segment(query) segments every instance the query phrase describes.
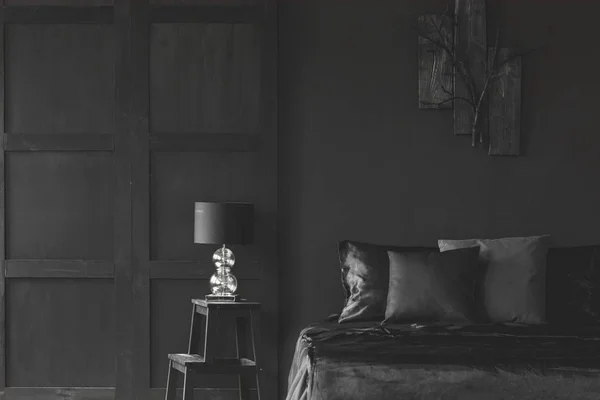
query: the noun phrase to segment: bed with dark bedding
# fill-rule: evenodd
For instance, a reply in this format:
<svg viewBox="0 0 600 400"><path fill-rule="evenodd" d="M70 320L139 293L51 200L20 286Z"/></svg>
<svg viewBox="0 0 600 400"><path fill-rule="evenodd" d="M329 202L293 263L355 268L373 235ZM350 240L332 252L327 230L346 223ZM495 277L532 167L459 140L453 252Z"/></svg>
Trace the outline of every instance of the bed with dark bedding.
<svg viewBox="0 0 600 400"><path fill-rule="evenodd" d="M600 400L600 328L559 329L548 326L529 326L514 324L498 324L463 326L437 324L427 325L382 325L378 323L356 323L340 324L336 321L316 324L303 330L298 340L289 378L287 400L395 400L414 399L505 400L509 399L532 400Z"/></svg>
<svg viewBox="0 0 600 400"><path fill-rule="evenodd" d="M462 240L439 240L439 249L377 245L353 241L339 242L339 257L345 300L341 313L306 328L299 335L288 379L287 400L600 400L600 246L565 248L551 248L549 236Z"/></svg>

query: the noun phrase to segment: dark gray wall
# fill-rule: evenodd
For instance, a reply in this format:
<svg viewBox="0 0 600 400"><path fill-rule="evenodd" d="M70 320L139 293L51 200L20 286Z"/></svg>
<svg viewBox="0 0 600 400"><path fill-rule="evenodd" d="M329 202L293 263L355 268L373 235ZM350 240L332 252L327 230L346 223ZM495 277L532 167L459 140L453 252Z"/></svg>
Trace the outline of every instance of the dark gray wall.
<svg viewBox="0 0 600 400"><path fill-rule="evenodd" d="M337 241L346 238L393 244L435 245L437 238L486 237L551 233L559 245L578 245L600 243L600 183L600 141L598 115L600 80L596 20L600 12L600 1L496 1L488 3L488 26L495 31L494 17L501 21L503 45L528 47L547 41L548 47L526 58L523 63L523 86L522 129L526 154L518 158L493 158L483 149L471 149L469 137L454 137L452 130L452 111L420 111L417 106L416 36L409 26L420 12L442 9L439 1L285 0L280 3L280 77L279 108L281 247L281 346L280 379L284 388L295 342L300 328L341 309L342 297L336 250ZM546 35L552 25L553 35Z"/></svg>

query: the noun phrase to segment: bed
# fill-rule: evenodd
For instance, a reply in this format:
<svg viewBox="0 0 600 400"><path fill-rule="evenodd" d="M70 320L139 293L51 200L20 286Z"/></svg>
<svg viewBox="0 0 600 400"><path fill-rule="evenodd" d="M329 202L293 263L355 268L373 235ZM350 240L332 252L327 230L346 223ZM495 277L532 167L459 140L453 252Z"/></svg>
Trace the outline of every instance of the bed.
<svg viewBox="0 0 600 400"><path fill-rule="evenodd" d="M303 330L298 339L290 373L287 400L377 400L426 399L495 400L515 399L528 400L596 400L600 398L600 328L559 329L547 326L493 325L462 326L448 325L383 325L376 323L356 323L340 324L335 321L316 324Z"/></svg>
<svg viewBox="0 0 600 400"><path fill-rule="evenodd" d="M400 249L346 241L340 243L340 260L346 299L341 315L335 315L307 327L300 332L289 374L286 400L503 400L600 400L600 268L600 246L544 250L543 264L545 273L540 276L539 271L518 278L528 283L520 290L533 293L536 279L547 295L543 305L528 302L529 311L506 322L500 314L499 321L473 322L448 322L441 318L429 318L429 322L390 318L389 308L399 307L389 300L401 292L403 305L410 300L405 286L401 291L393 283L393 257L384 257L385 252ZM410 285L418 286L424 282L447 281L447 276L428 275L424 280L403 266L402 278L411 277ZM422 295L419 304L420 315L434 315L424 306ZM518 293L504 287L501 296L518 297ZM473 296L472 303L489 305L483 297ZM402 251L423 254L423 248L402 248ZM438 304L448 298L430 292ZM432 290L425 285L415 289L421 294ZM436 292L450 292L450 288L437 285ZM422 263L417 266L420 271L429 267ZM499 310L489 306L487 315ZM540 317L536 317L535 306L541 310ZM509 301L501 304L515 308ZM489 285L484 288L492 292L493 287ZM528 292L528 301L534 297Z"/></svg>

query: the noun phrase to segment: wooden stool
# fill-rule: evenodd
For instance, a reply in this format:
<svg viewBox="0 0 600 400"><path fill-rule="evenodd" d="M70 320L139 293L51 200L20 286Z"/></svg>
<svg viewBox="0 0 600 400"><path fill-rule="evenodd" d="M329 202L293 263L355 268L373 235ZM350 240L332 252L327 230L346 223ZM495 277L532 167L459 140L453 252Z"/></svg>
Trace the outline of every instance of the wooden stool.
<svg viewBox="0 0 600 400"><path fill-rule="evenodd" d="M190 381L190 375L191 371L212 374L233 374L238 375L240 400L250 400L250 379L256 379L257 395L260 400L260 379L261 371L259 367L258 360L260 341L260 303L244 301L234 302L217 302L198 299L192 299L193 306L187 354L169 354L169 365L165 400L175 400L177 380L176 371L180 372L184 375L183 394L183 400L193 400L193 386ZM218 333L218 326L222 320L235 317L237 358L218 358L214 353L216 340ZM199 348L201 336L201 316L205 316L205 328L202 353ZM246 340L246 334L250 334L253 359L250 359Z"/></svg>

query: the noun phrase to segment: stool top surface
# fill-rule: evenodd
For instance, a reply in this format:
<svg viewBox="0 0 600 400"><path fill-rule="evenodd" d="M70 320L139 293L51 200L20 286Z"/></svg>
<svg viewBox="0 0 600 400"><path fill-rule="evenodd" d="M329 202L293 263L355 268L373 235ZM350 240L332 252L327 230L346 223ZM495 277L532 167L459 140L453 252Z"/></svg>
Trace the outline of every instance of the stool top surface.
<svg viewBox="0 0 600 400"><path fill-rule="evenodd" d="M191 302L202 307L210 308L215 307L223 308L221 307L234 308L259 308L261 304L258 302L254 302L248 301L244 299L237 301L208 301L204 299L192 299Z"/></svg>

